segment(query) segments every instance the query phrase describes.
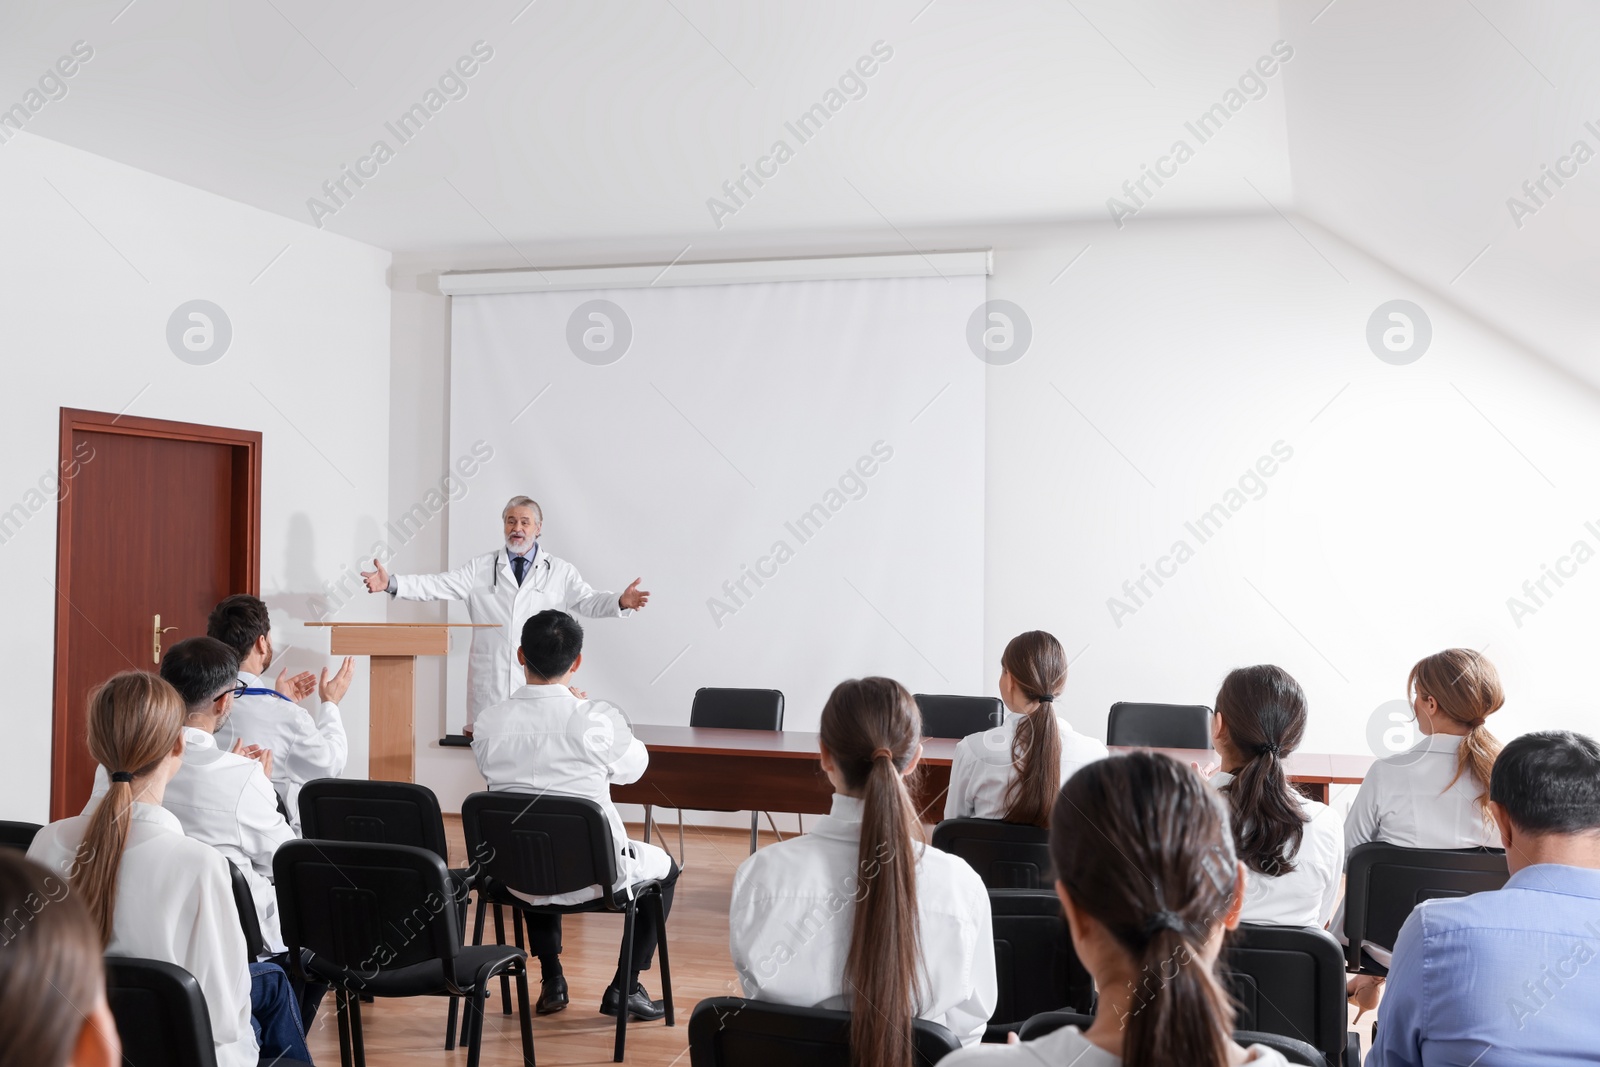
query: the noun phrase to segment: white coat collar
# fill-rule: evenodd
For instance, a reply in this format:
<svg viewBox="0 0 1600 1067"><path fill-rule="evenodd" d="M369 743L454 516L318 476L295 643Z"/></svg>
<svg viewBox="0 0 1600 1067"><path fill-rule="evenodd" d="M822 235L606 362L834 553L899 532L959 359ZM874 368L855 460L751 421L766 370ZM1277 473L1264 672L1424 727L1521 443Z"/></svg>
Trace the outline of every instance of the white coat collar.
<svg viewBox="0 0 1600 1067"><path fill-rule="evenodd" d="M859 840L864 813L864 805L862 800L835 792L832 797L830 813L817 821L811 832L817 836L839 840Z"/></svg>
<svg viewBox="0 0 1600 1067"><path fill-rule="evenodd" d="M261 679L259 676L240 670L238 673L239 680L247 687L259 687Z"/></svg>
<svg viewBox="0 0 1600 1067"><path fill-rule="evenodd" d="M202 729L185 726L182 731L186 752L190 750L215 750L217 747L214 735Z"/></svg>
<svg viewBox="0 0 1600 1067"><path fill-rule="evenodd" d="M130 822L151 824L162 830L184 836L183 827L177 816L162 806L135 800L130 809ZM85 818L91 816L103 799L103 797L93 799L85 808L82 814Z"/></svg>
<svg viewBox="0 0 1600 1067"><path fill-rule="evenodd" d="M576 699L566 685L558 684L533 684L529 683L521 686L510 695L512 699L524 700L545 699L556 697L562 697Z"/></svg>
<svg viewBox="0 0 1600 1067"><path fill-rule="evenodd" d="M1419 754L1432 752L1453 754L1458 750L1465 739L1464 735L1439 734L1423 735L1418 742L1405 754Z"/></svg>

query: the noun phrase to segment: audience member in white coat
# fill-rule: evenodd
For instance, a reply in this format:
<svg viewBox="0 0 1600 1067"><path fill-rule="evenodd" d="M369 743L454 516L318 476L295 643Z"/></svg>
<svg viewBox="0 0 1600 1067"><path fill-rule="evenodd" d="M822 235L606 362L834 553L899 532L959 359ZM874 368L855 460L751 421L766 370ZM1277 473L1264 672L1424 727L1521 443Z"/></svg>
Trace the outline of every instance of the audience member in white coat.
<svg viewBox="0 0 1600 1067"><path fill-rule="evenodd" d="M1475 650L1451 648L1423 659L1412 668L1406 685L1422 738L1411 750L1373 762L1344 821L1346 857L1358 844L1379 841L1410 848L1441 849L1501 846L1500 836L1486 807L1488 786L1501 743L1485 728L1486 719L1505 704L1498 672L1488 659ZM1365 1010L1376 1005L1376 991L1382 980L1372 976L1356 976L1349 982L1354 1001ZM1367 951L1387 966L1390 947L1367 944ZM1333 930L1343 933L1342 908Z"/></svg>
<svg viewBox="0 0 1600 1067"><path fill-rule="evenodd" d="M1225 678L1214 702L1213 737L1222 768L1211 780L1228 802L1236 851L1246 870L1246 891L1241 921L1276 925L1326 927L1339 900L1344 857L1342 824L1335 811L1291 788L1282 763L1302 741L1308 716L1306 697L1296 680L1278 666L1260 665L1235 669Z"/></svg>
<svg viewBox="0 0 1600 1067"><path fill-rule="evenodd" d="M574 618L562 611L544 610L528 619L522 629L517 656L524 669L525 685L480 715L471 747L489 789L583 797L595 801L605 811L618 852L618 882L607 890L620 892L639 881L662 881L664 911L670 913L678 867L662 848L627 839L626 829L610 797L610 785L636 782L646 769L649 755L618 708L573 689L571 682L582 663L583 630ZM544 980L537 1010L544 1015L568 1006L567 986L560 967L560 916L527 916L531 953L540 957ZM650 910L641 908L636 920L634 966L639 972L650 968L660 933ZM666 1013L662 1001L651 1000L641 982L627 996L629 1015L638 1019L658 1019ZM616 1016L627 976L619 970L602 998L601 1013ZM535 904L575 904L601 897L602 887L597 887L549 898L525 897Z"/></svg>
<svg viewBox="0 0 1600 1067"><path fill-rule="evenodd" d="M542 526L542 509L530 497L516 496L503 508L504 548L472 558L452 571L429 575L390 575L380 560L374 559L374 572L361 572L369 593L384 592L401 599L465 601L472 623L494 627L473 629L468 660L466 734L472 734L477 717L485 709L505 700L524 683L515 653L525 621L542 610L554 609L594 618L628 616L648 603L649 592L641 589L638 577L620 594L592 589L572 564L542 551L538 542Z"/></svg>
<svg viewBox="0 0 1600 1067"><path fill-rule="evenodd" d="M208 636L181 640L165 652L160 675L176 689L186 705L183 764L166 788L161 805L177 817L185 836L213 847L238 868L250 885L263 937L271 954L284 954L272 875L272 859L278 845L297 836L280 813L270 779L271 752L246 755L237 741L230 752L217 745L216 734L229 717L238 670L238 659L227 645ZM108 770L102 765L96 771L94 790L85 813L109 790Z"/></svg>
<svg viewBox="0 0 1600 1067"><path fill-rule="evenodd" d="M110 771L108 792L87 813L50 824L37 833L28 856L64 877L95 923L107 955L149 958L173 963L192 973L205 997L219 1067L254 1067L260 1055L309 1062L299 1017L285 973L273 963L250 964L231 889L226 859L212 847L186 837L176 816L161 806L166 788L182 766L184 704L172 686L153 674L131 671L115 675L90 697L88 743L91 756Z"/></svg>
<svg viewBox="0 0 1600 1067"><path fill-rule="evenodd" d="M1045 827L1058 789L1079 767L1109 754L1105 744L1080 734L1054 711L1054 702L1064 689L1068 664L1062 645L1050 633L1033 630L1011 639L1002 655L998 687L1006 711L1001 725L963 738L955 748L944 818L974 817Z"/></svg>
<svg viewBox="0 0 1600 1067"><path fill-rule="evenodd" d="M1093 1024L1084 1031L1070 1025L1028 1042L974 1045L954 1052L941 1062L952 1067L1044 1067L1285 1067L1284 1056L1263 1046L1241 1047L1232 1040L1236 1011L1215 969L1226 930L1237 927L1243 899L1245 867L1237 861L1222 801L1192 770L1158 753L1137 752L1095 762L1076 773L1062 789L1051 821L1051 854L1061 878L1056 884L1077 955L1094 980L1100 997Z"/></svg>
<svg viewBox="0 0 1600 1067"><path fill-rule="evenodd" d="M240 658L239 681L243 688L237 692L224 740L241 739L248 748L271 751L271 779L284 804L287 820L299 832L298 794L305 781L342 775L348 758L348 742L338 705L348 691L353 675L353 659L346 657L335 674L324 668L317 680L308 671L291 677L281 672L273 688L263 687L261 675L268 670L274 657L267 606L256 597L243 594L227 597L213 609L208 621L208 635L230 646ZM313 714L296 702L316 690L319 708Z"/></svg>
<svg viewBox="0 0 1600 1067"><path fill-rule="evenodd" d="M821 764L835 790L831 812L803 836L766 847L746 860L735 875L730 912L730 950L746 996L754 999L852 1011L850 1033L855 1062L882 1067L911 1067L911 1019L918 1016L948 1026L964 1044L980 1040L998 999L988 892L974 870L958 857L929 848L922 842L916 813L903 779L920 759L919 718L910 694L893 679L871 677L839 683L821 712Z"/></svg>

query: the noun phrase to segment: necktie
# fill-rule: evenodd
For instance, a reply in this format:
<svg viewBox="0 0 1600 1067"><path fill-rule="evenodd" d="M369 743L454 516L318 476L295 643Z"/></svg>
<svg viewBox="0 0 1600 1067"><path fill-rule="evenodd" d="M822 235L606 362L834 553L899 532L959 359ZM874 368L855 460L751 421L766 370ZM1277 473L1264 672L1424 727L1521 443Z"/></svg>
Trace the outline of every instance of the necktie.
<svg viewBox="0 0 1600 1067"><path fill-rule="evenodd" d="M526 556L516 556L511 560L516 580L519 586L523 583L524 578L528 564L528 560Z"/></svg>

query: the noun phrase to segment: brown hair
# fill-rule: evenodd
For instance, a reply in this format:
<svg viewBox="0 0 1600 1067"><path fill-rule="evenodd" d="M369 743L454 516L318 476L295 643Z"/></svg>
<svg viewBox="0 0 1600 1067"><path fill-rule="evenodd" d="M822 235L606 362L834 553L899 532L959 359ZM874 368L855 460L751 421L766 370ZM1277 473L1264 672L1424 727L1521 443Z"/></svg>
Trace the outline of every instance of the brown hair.
<svg viewBox="0 0 1600 1067"><path fill-rule="evenodd" d="M1467 773L1481 787L1477 801L1481 812L1487 813L1488 790L1494 764L1502 745L1484 726L1486 718L1504 705L1504 696L1498 674L1492 663L1480 653L1471 649L1451 648L1425 658L1412 668L1407 681L1408 692L1433 698L1442 715L1469 728L1458 750L1457 769L1447 789Z"/></svg>
<svg viewBox="0 0 1600 1067"><path fill-rule="evenodd" d="M1061 739L1052 701L1063 690L1069 666L1063 649L1055 637L1044 631L1028 631L1010 640L1002 655L1000 664L1032 706L1018 721L1012 740L1011 759L1016 772L1005 792L1005 821L1046 827L1060 784Z"/></svg>
<svg viewBox="0 0 1600 1067"><path fill-rule="evenodd" d="M921 826L902 775L920 749L920 720L910 693L897 682L881 676L843 681L832 692L821 714L820 737L848 788L862 797L863 817L858 852L856 905L843 979L851 995L850 1047L853 1063L873 1067L912 1067L912 1023L920 993L921 953L916 891L916 845Z"/></svg>
<svg viewBox="0 0 1600 1067"><path fill-rule="evenodd" d="M117 674L90 694L88 744L91 755L111 776L110 788L93 812L81 847L87 858L72 875L72 884L97 928L103 945L111 941L117 893L117 884L135 798L134 782L116 780L125 773L137 780L151 773L176 746L185 720L186 709L177 691L159 676L137 670Z"/></svg>
<svg viewBox="0 0 1600 1067"><path fill-rule="evenodd" d="M1302 688L1284 669L1270 664L1238 668L1227 675L1215 699L1216 712L1226 726L1230 744L1245 761L1234 777L1221 791L1228 798L1234 839L1240 859L1252 870L1273 877L1292 872L1308 816L1288 784L1282 759L1294 751L1303 738L1307 717L1307 702Z"/></svg>
<svg viewBox="0 0 1600 1067"><path fill-rule="evenodd" d="M0 994L0 1063L66 1067L84 1026L95 1024L86 1018L104 995L102 944L88 914L61 879L12 850L0 849Z"/></svg>
<svg viewBox="0 0 1600 1067"><path fill-rule="evenodd" d="M1235 1008L1213 970L1202 961L1203 950L1234 903L1237 890L1237 865L1227 814L1220 798L1190 769L1159 753L1137 752L1096 761L1077 771L1061 790L1051 827L1051 853L1063 887L1073 903L1101 924L1130 955L1140 977L1123 1024L1122 1063L1127 1067L1226 1067L1230 1059Z"/></svg>

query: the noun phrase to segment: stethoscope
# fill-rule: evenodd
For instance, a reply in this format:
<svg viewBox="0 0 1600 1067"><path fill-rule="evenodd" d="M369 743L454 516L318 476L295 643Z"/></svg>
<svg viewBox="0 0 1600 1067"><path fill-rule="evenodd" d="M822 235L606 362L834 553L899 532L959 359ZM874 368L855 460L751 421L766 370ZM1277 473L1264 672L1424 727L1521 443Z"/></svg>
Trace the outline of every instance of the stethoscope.
<svg viewBox="0 0 1600 1067"><path fill-rule="evenodd" d="M549 567L545 558L536 554L536 558L530 566L537 568L542 568L547 575ZM492 570L492 589L497 590L498 580L498 551ZM535 591L542 591L542 587L536 578L534 586ZM511 555L507 549L508 567L511 566Z"/></svg>

